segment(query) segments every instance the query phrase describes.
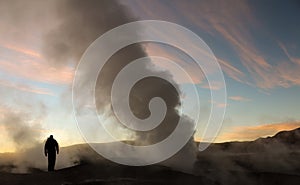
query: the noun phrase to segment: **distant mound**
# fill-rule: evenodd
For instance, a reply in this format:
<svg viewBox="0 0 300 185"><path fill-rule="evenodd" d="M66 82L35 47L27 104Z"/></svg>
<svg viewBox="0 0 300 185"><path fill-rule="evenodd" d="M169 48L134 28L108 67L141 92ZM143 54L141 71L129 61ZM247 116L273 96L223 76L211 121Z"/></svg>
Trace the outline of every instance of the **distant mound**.
<svg viewBox="0 0 300 185"><path fill-rule="evenodd" d="M283 143L290 145L296 145L300 146L300 128L297 128L297 129L289 131L284 131L278 132L275 136L271 137L265 138L265 140L276 140Z"/></svg>
<svg viewBox="0 0 300 185"><path fill-rule="evenodd" d="M291 152L292 151L296 151L300 150L300 128L297 128L297 129L289 131L282 131L271 137L262 138L252 141L239 142L237 141L211 144L208 149L203 152L204 153L208 153L206 152L212 153L216 152L235 153L248 153L271 152L284 152L287 150Z"/></svg>
<svg viewBox="0 0 300 185"><path fill-rule="evenodd" d="M195 165L194 170L195 174L203 175L212 179L219 179L217 183L224 184L239 184L238 182L253 184L270 184L267 182L273 182L273 184L298 184L300 180L300 128L290 131L283 131L278 133L272 137L260 138L254 141L242 142L231 142L211 144L207 150L198 153L198 160ZM263 183L259 181L263 179L267 181ZM274 183L274 179L276 179L277 183Z"/></svg>

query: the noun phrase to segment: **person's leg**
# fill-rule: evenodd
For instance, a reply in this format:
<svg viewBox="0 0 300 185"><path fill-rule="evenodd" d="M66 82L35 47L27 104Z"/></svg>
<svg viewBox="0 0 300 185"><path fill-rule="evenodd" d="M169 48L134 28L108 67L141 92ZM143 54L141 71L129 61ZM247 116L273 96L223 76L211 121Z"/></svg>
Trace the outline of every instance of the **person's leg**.
<svg viewBox="0 0 300 185"><path fill-rule="evenodd" d="M53 157L53 167L52 168L54 172L56 160L56 154L54 154Z"/></svg>
<svg viewBox="0 0 300 185"><path fill-rule="evenodd" d="M49 153L48 158L48 171L54 171L55 156L55 155Z"/></svg>
<svg viewBox="0 0 300 185"><path fill-rule="evenodd" d="M48 171L51 171L51 158L49 154L48 157Z"/></svg>

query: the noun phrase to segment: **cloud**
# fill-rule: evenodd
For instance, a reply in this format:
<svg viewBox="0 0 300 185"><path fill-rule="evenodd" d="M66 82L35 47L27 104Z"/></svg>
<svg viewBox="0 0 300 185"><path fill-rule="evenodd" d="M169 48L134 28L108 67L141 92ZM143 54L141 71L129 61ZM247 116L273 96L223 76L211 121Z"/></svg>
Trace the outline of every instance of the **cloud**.
<svg viewBox="0 0 300 185"><path fill-rule="evenodd" d="M213 90L219 90L223 88L224 88L222 83L217 81L213 81L208 84L209 83L204 83L204 84L200 86L203 88Z"/></svg>
<svg viewBox="0 0 300 185"><path fill-rule="evenodd" d="M29 59L23 59L11 61L0 60L0 65L1 71L2 71L11 75L15 77L19 77L25 79L34 81L39 82L53 84L71 84L73 79L74 69L68 66L58 67L53 66L41 60L36 60L28 58Z"/></svg>
<svg viewBox="0 0 300 185"><path fill-rule="evenodd" d="M245 74L240 70L235 67L231 64L229 63L231 62L226 61L223 59L217 58L217 59L220 64L222 69L225 73L226 74L233 79L239 82L246 82L245 78Z"/></svg>
<svg viewBox="0 0 300 185"><path fill-rule="evenodd" d="M170 47L170 46L156 44L148 43L145 47L146 52L150 56L158 56L167 58L176 63L180 66L188 73L192 80L194 84L199 84L203 83L205 78L203 73L198 65L194 62L192 58L183 54L183 52ZM223 59L217 58L217 62L219 62L221 68L225 73L227 75L233 79L240 82L244 82L244 73ZM155 66L161 69L171 71L171 73L173 69L166 65L162 62L155 62ZM184 79L181 74L177 74L173 76L174 80L179 83L190 83L183 80ZM213 58L211 58L210 54L206 53L201 48L197 48L198 53L201 50L203 56L208 57L209 60L216 60ZM218 85L214 84L210 89L216 90L222 88ZM204 85L203 89L204 88L208 88L208 85ZM189 43L193 43L192 41Z"/></svg>
<svg viewBox="0 0 300 185"><path fill-rule="evenodd" d="M54 96L55 95L50 89L35 87L30 86L20 83L14 83L10 81L2 80L0 78L0 85L16 89L22 91L34 93L39 94Z"/></svg>
<svg viewBox="0 0 300 185"><path fill-rule="evenodd" d="M230 128L232 129L227 129L222 133L218 136L216 142L233 141L241 141L254 140L263 137L271 136L279 132L280 131L288 130L292 130L297 128L300 127L300 122L285 122L283 123L277 123L267 124L252 126L237 126Z"/></svg>
<svg viewBox="0 0 300 185"><path fill-rule="evenodd" d="M250 101L252 100L241 96L230 96L229 99L236 101Z"/></svg>
<svg viewBox="0 0 300 185"><path fill-rule="evenodd" d="M216 107L223 108L228 106L229 105L224 103L220 103L216 105L218 106Z"/></svg>
<svg viewBox="0 0 300 185"><path fill-rule="evenodd" d="M294 57L290 54L287 48L283 43L279 42L278 44L280 47L284 52L289 59L291 61L296 64L299 64L300 66L300 58Z"/></svg>
<svg viewBox="0 0 300 185"><path fill-rule="evenodd" d="M0 48L3 54L0 58L0 72L4 76L0 81L0 85L7 87L13 88L17 90L39 94L54 96L55 94L53 90L42 87L38 85L31 85L25 84L29 81L35 83L35 82L59 85L71 84L73 76L74 70L70 67L64 66L56 67L58 66L53 66L46 62L42 55L38 52L34 50L25 48L21 46L9 44L3 44Z"/></svg>
<svg viewBox="0 0 300 185"><path fill-rule="evenodd" d="M6 44L2 46L8 49L12 50L16 52L21 53L25 55L26 55L37 58L41 58L41 54L37 52L36 51L21 47L14 45L8 44Z"/></svg>
<svg viewBox="0 0 300 185"><path fill-rule="evenodd" d="M142 18L149 19L149 18L166 20L189 26L191 25L194 30L199 30L201 34L204 32L214 38L214 42L222 44L223 48L225 40L226 51L231 49L237 60L232 59L226 59L230 54L224 54L221 58L217 48L213 48L223 69L226 74L235 80L253 86L263 89L271 89L277 87L282 87L286 88L300 84L300 73L296 72L300 70L300 59L291 55L285 47L281 44L280 46L288 57L288 61L276 58L269 51L258 48L256 43L263 42L257 38L261 32L254 32L251 30L269 30L257 18L247 1L234 1L229 4L225 2L215 1L189 1L187 2L175 1L171 4L158 1L147 1L142 3L135 2L133 10L141 14ZM277 43L274 42L269 45L270 48L278 48ZM159 8L154 15L152 11L155 7L155 9ZM233 66L240 62L239 69Z"/></svg>
<svg viewBox="0 0 300 185"><path fill-rule="evenodd" d="M255 35L250 32L251 28L255 28L259 29L262 25L256 19L249 5L245 2L237 1L233 7L226 8L226 6L230 6L226 3L218 5L223 7L216 14L204 13L205 21L200 21L198 25L202 28L207 30L210 33L214 35L218 34L227 40L233 48L239 57L242 64L250 74L256 86L264 89L268 89L276 87L289 87L293 85L300 85L300 80L299 75L295 75L296 70L300 70L300 65L299 60L288 55L293 64L288 61L279 61L278 64L274 64L275 58L270 56L263 51L258 49L254 43L256 39ZM210 9L214 9L212 5L216 5L212 3L207 5ZM206 24L209 23L209 28Z"/></svg>

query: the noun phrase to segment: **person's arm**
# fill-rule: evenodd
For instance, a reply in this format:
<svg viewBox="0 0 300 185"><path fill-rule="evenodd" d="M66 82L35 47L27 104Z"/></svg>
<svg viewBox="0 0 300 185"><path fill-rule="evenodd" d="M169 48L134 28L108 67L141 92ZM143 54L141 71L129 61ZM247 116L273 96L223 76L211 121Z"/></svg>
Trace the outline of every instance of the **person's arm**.
<svg viewBox="0 0 300 185"><path fill-rule="evenodd" d="M59 153L59 146L57 142L56 143L56 149L58 155Z"/></svg>
<svg viewBox="0 0 300 185"><path fill-rule="evenodd" d="M47 140L44 147L44 153L47 158L48 149L47 151Z"/></svg>

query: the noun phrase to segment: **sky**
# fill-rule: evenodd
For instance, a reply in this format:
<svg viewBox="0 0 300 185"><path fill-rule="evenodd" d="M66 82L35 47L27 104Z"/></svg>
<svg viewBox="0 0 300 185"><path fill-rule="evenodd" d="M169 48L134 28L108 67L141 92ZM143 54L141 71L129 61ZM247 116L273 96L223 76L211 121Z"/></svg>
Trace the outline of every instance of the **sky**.
<svg viewBox="0 0 300 185"><path fill-rule="evenodd" d="M258 138L272 135L282 130L289 130L300 127L300 23L300 3L296 0L281 1L277 0L253 1L203 1L193 0L181 1L177 0L171 1L147 0L142 1L134 0L120 2L137 20L162 20L172 22L188 28L205 41L216 57L223 71L226 83L227 95L227 105L220 105L227 108L223 124L215 142L253 140ZM16 1L2 1L0 5L0 138L0 152L7 152L16 150L20 143L32 143L44 141L50 134L54 134L62 146L85 142L77 128L76 121L72 112L71 88L76 66L76 62L55 63L44 51L45 35L61 23L61 17L54 14L57 7L40 9L45 5L41 2L23 3ZM158 55L168 57L183 63L188 63L189 59L173 48L159 44L145 44L145 51L150 55ZM190 68L191 74L204 102L202 108L204 114L208 112L211 103L207 98L210 92L207 88L202 76ZM195 140L206 140L200 137L207 119L200 119L195 136ZM188 90L193 85L180 81L180 75L177 79L184 89ZM119 9L111 8L111 16ZM218 90L218 84L214 84L213 90ZM15 14L12 9L21 10ZM103 17L109 21L110 17ZM162 64L155 64L160 68ZM124 132L121 128L118 132Z"/></svg>

